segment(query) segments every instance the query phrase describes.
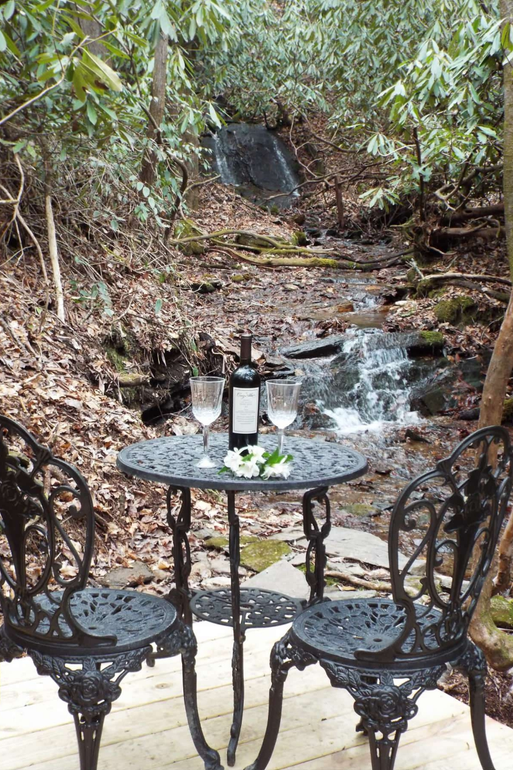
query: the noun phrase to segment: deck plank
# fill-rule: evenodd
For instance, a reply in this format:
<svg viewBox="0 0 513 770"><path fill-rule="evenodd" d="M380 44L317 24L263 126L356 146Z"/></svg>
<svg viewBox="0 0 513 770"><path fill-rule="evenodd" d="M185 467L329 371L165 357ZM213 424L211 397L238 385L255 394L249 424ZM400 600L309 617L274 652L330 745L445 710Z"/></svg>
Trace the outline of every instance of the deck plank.
<svg viewBox="0 0 513 770"><path fill-rule="evenodd" d="M106 720L98 770L117 770L126 765L142 770L203 770L203 764L196 754L188 730L181 693L180 658L158 660L154 669L148 668L127 676L123 684L123 693ZM366 739L354 731L356 720L352 699L345 691L332 688L321 668L315 665L301 672L292 669L286 684L282 728L269 770L370 770L370 757ZM57 695L56 686L48 677L38 677L30 660L0 664L0 765L3 770L78 770L79 766L72 717ZM480 765L474 748L468 707L438 690L424 694L419 701L419 713L402 737L395 770L480 770ZM230 629L202 623L195 627L200 647L197 662L200 710L204 731L209 742L219 750L225 763L232 707L231 670L230 662L232 645ZM246 702L236 770L241 770L254 759L260 747L266 723L269 680L269 652L273 642L284 634L285 627L250 631L245 650ZM510 766L513 753L513 730L488 719L488 731L492 753L499 770Z"/></svg>

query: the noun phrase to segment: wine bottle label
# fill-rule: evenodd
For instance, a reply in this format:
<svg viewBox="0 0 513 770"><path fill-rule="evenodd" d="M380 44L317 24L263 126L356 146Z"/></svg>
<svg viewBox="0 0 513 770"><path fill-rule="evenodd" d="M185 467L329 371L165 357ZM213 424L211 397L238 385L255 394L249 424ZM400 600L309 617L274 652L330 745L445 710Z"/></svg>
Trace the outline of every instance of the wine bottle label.
<svg viewBox="0 0 513 770"><path fill-rule="evenodd" d="M258 423L259 388L240 388L234 387L232 393L233 407L232 412L233 416L232 433L247 434L257 433Z"/></svg>

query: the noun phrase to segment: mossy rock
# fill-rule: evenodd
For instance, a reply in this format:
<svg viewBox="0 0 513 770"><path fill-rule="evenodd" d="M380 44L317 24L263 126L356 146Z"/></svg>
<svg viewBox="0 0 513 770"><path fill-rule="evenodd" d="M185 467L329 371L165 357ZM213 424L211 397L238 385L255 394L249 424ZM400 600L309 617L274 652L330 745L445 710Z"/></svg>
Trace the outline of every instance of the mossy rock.
<svg viewBox="0 0 513 770"><path fill-rule="evenodd" d="M509 398L504 400L502 420L504 422L509 422L513 421L513 398Z"/></svg>
<svg viewBox="0 0 513 770"><path fill-rule="evenodd" d="M438 322L465 325L476 319L478 308L474 300L469 297L460 296L450 299L440 301L436 306L434 311Z"/></svg>
<svg viewBox="0 0 513 770"><path fill-rule="evenodd" d="M195 235L201 235L201 231L188 220L184 219L176 223L173 232L173 238L180 239L191 237ZM177 244L177 248L186 256L199 255L203 254L206 248L203 241L193 241L195 240L185 243Z"/></svg>
<svg viewBox="0 0 513 770"><path fill-rule="evenodd" d="M303 231L295 231L292 236L291 240L291 244L302 247L307 246L308 240L306 233Z"/></svg>
<svg viewBox="0 0 513 770"><path fill-rule="evenodd" d="M257 572L260 572L277 562L284 556L290 553L291 549L287 543L273 540L261 540L258 542L253 542L242 549L240 560L241 565Z"/></svg>
<svg viewBox="0 0 513 770"><path fill-rule="evenodd" d="M492 619L498 627L513 629L513 599L508 599L501 596L495 596L491 598L490 606Z"/></svg>
<svg viewBox="0 0 513 770"><path fill-rule="evenodd" d="M225 536L217 536L206 539L204 542L205 547L220 550L228 550L229 546L229 538ZM240 538L240 544L243 546L260 542L260 539L256 536L250 536L242 535Z"/></svg>
<svg viewBox="0 0 513 770"><path fill-rule="evenodd" d="M250 249L254 248L258 250L268 248L270 247L270 243L268 239L257 234L241 232L236 235L235 239L237 243L246 246ZM286 244L286 240L277 236L271 236L276 242Z"/></svg>

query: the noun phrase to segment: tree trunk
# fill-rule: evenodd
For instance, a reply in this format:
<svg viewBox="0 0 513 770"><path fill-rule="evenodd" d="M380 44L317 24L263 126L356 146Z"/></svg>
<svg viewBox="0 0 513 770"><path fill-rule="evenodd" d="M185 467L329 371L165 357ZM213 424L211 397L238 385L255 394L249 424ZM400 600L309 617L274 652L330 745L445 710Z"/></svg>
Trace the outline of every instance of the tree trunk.
<svg viewBox="0 0 513 770"><path fill-rule="evenodd" d="M153 79L152 84L152 96L149 111L150 117L147 134L148 139L159 141L159 133L161 124L165 114L166 98L168 43L168 36L160 31L155 50ZM157 159L155 151L149 150L145 153L140 174L140 180L149 187L155 182Z"/></svg>
<svg viewBox="0 0 513 770"><path fill-rule="evenodd" d="M513 364L513 295L512 293L495 346L485 380L480 412L479 427L501 423L504 399L509 378ZM505 670L513 666L513 638L497 627L491 616L490 605L493 583L493 578L497 571L497 558L493 564L483 590L470 627L470 634L475 643L481 647L490 666L498 670ZM510 274L513 279L513 67L507 62L504 67L504 182L505 223ZM500 0L501 17L513 24L513 0ZM499 548L499 559L503 566L510 550L509 538L503 535ZM509 522L506 533L512 528Z"/></svg>

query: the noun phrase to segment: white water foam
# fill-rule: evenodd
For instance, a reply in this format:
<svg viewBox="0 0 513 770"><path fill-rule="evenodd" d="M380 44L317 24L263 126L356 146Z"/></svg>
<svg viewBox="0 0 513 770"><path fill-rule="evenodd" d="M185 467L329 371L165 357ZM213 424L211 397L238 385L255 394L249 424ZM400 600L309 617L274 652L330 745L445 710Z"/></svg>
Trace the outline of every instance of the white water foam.
<svg viewBox="0 0 513 770"><path fill-rule="evenodd" d="M215 133L213 138L214 144L215 158L221 179L222 184L229 184L233 185L237 184L237 180L229 164L222 145L222 142L218 133Z"/></svg>
<svg viewBox="0 0 513 770"><path fill-rule="evenodd" d="M323 396L316 402L321 410L335 421L337 434L344 435L362 431L379 432L388 424L405 425L419 423L421 419L418 413L410 410L412 385L408 375L411 367L411 363L404 348L391 346L380 347L380 335L384 340L384 335L379 331L372 332L359 329L347 332L348 338L341 353L344 360L334 371L332 383L326 383ZM346 382L346 388L340 386L339 381Z"/></svg>

